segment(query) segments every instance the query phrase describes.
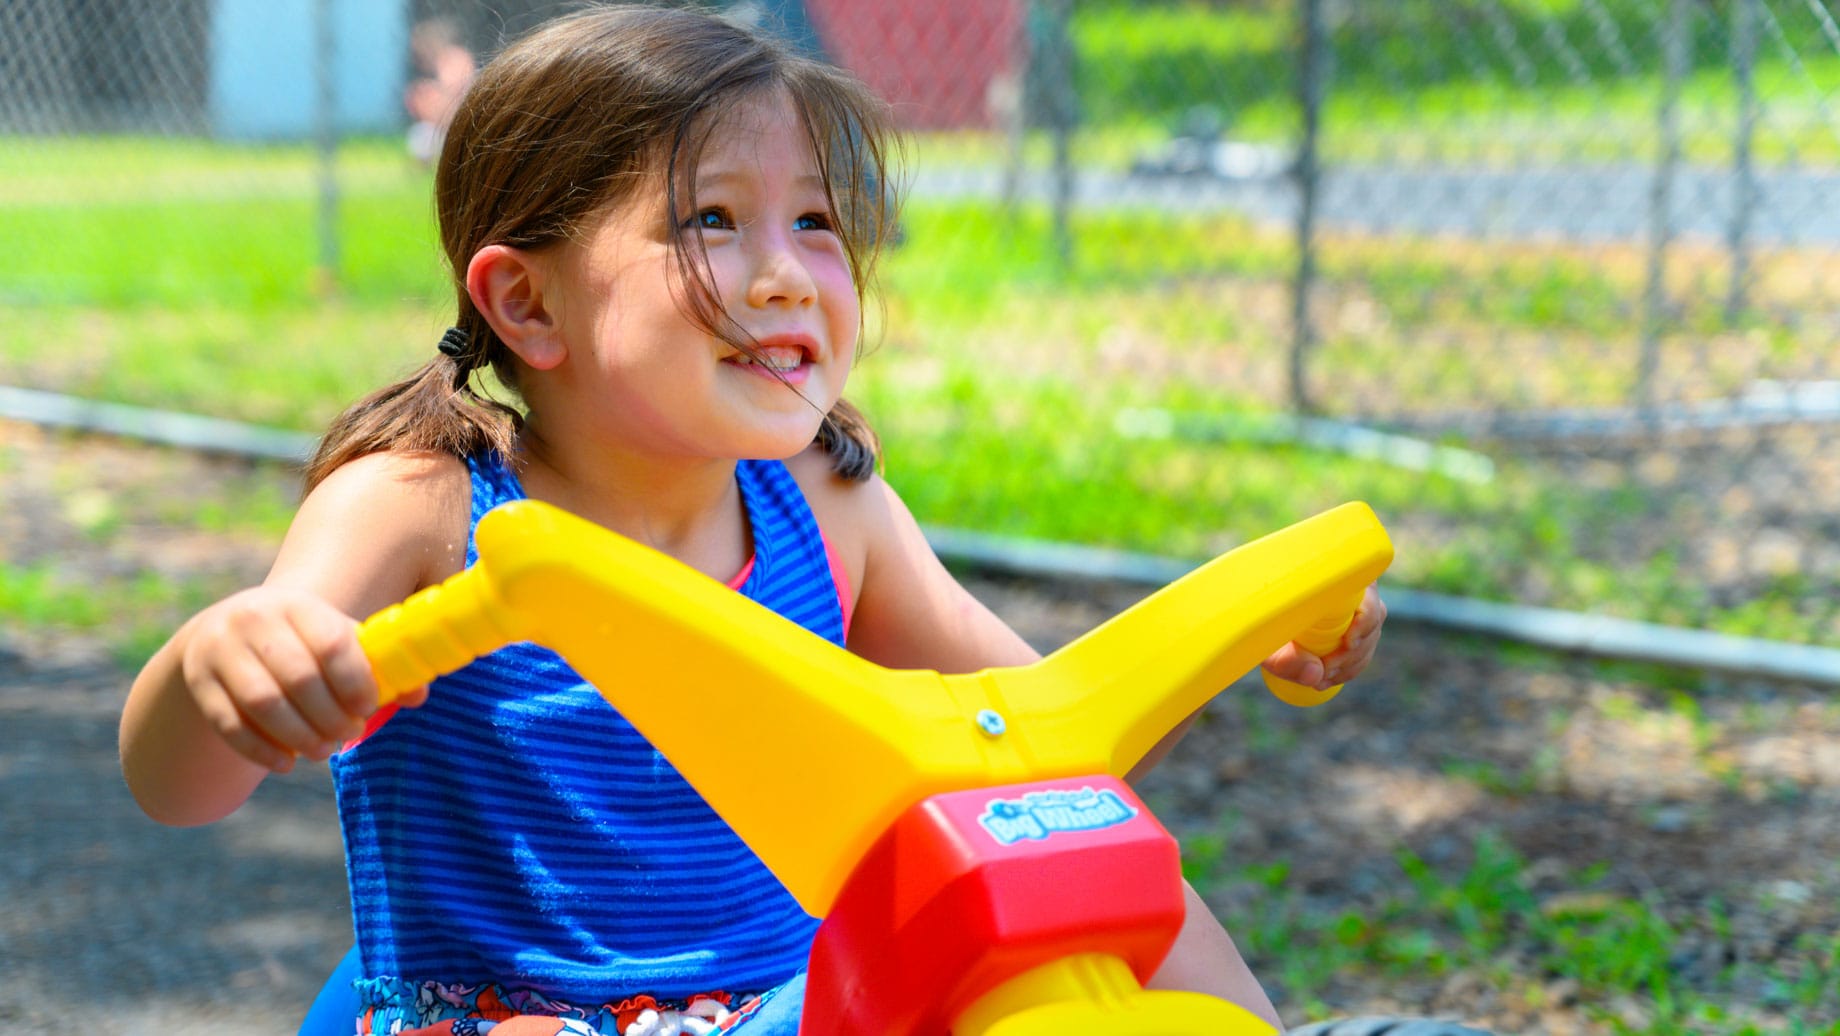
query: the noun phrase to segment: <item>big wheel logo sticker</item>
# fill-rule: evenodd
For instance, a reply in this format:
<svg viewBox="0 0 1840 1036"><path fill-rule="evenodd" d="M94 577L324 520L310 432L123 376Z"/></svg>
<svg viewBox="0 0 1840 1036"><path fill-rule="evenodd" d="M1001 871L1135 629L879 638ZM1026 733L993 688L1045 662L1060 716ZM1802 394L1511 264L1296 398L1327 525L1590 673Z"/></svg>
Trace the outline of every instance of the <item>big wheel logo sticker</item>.
<svg viewBox="0 0 1840 1036"><path fill-rule="evenodd" d="M1008 846L1023 841L1040 841L1056 834L1094 831L1123 824L1136 817L1138 811L1112 790L1097 791L1086 786L1077 790L1052 789L1028 792L1018 799L992 799L986 806L978 822L998 843Z"/></svg>

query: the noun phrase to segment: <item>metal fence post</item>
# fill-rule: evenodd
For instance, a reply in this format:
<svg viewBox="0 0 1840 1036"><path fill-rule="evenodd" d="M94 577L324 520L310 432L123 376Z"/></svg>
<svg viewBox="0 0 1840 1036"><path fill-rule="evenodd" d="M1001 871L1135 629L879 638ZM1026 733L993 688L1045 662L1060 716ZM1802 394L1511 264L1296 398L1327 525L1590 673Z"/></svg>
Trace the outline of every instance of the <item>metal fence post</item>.
<svg viewBox="0 0 1840 1036"><path fill-rule="evenodd" d="M1724 315L1727 324L1735 324L1747 306L1750 273L1749 236L1750 224L1758 198L1756 172L1753 163L1753 145L1758 111L1754 80L1757 14L1757 0L1731 0L1731 45L1738 109L1733 144L1733 197L1727 240L1730 257L1729 283Z"/></svg>
<svg viewBox="0 0 1840 1036"><path fill-rule="evenodd" d="M1052 148L1051 198L1053 247L1060 270L1071 270L1073 262L1073 240L1070 222L1074 185L1074 175L1071 156L1071 138L1077 118L1077 97L1075 79L1073 42L1070 34L1071 0L1040 0L1039 36L1034 40L1036 57L1040 58L1041 81Z"/></svg>
<svg viewBox="0 0 1840 1036"><path fill-rule="evenodd" d="M1667 290L1665 282L1667 253L1673 240L1672 207L1673 186L1681 155L1678 109L1679 96L1690 58L1690 19L1693 0L1670 0L1662 31L1665 68L1657 115L1658 146L1657 163L1649 195L1648 258L1643 320L1635 392L1637 409L1651 417L1659 403L1655 381L1659 366L1660 338L1669 320Z"/></svg>
<svg viewBox="0 0 1840 1036"><path fill-rule="evenodd" d="M1307 368L1308 354L1314 344L1315 335L1310 313L1310 302L1316 274L1314 234L1319 185L1318 150L1322 98L1328 61L1327 42L1322 0L1299 0L1298 8L1301 34L1296 88L1302 123L1296 158L1291 171L1299 199L1295 229L1297 255L1292 304L1292 344L1289 368L1291 407L1296 413L1308 413L1316 409L1308 391Z"/></svg>
<svg viewBox="0 0 1840 1036"><path fill-rule="evenodd" d="M340 252L337 227L339 199L337 176L338 129L335 70L336 42L333 0L314 0L315 41L314 62L316 94L315 114L318 190L316 237L318 248L315 289L323 296L335 292L339 282Z"/></svg>

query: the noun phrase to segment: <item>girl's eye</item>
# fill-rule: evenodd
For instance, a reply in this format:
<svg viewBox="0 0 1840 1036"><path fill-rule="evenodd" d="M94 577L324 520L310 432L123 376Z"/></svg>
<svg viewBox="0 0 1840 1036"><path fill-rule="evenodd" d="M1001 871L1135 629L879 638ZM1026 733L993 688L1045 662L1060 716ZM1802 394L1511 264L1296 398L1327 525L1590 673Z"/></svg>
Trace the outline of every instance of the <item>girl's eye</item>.
<svg viewBox="0 0 1840 1036"><path fill-rule="evenodd" d="M802 230L830 230L832 223L827 213L809 213L799 217L795 222L795 229Z"/></svg>
<svg viewBox="0 0 1840 1036"><path fill-rule="evenodd" d="M724 210L719 208L707 208L698 212L687 222L687 226L701 230L710 230L733 229L734 224L728 213Z"/></svg>

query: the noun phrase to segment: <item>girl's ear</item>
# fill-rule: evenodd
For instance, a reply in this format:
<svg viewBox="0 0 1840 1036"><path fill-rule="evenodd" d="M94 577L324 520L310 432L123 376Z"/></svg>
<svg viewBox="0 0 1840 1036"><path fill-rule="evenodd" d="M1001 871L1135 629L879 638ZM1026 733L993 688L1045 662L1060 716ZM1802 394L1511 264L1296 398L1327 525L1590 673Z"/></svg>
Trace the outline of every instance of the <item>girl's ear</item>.
<svg viewBox="0 0 1840 1036"><path fill-rule="evenodd" d="M532 368L542 370L558 366L567 356L555 309L544 296L547 266L532 253L506 245L494 244L479 249L468 263L465 281L468 293L475 307L508 349Z"/></svg>

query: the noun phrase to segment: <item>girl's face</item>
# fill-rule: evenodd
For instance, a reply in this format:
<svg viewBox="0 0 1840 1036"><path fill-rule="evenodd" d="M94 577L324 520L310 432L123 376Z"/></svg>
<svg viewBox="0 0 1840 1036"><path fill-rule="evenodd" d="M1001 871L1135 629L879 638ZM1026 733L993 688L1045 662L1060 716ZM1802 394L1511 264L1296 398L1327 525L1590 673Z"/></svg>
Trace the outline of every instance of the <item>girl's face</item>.
<svg viewBox="0 0 1840 1036"><path fill-rule="evenodd" d="M575 376L592 395L589 418L625 443L663 456L783 459L811 444L821 420L841 394L854 353L861 308L842 241L831 224L827 196L804 125L787 97L774 92L731 113L716 127L697 165L694 211L666 212L663 190L641 190L613 211L584 240L562 247L555 269L562 298L560 324ZM696 324L679 300L681 278L672 233L674 223L685 227L684 248L705 253L718 305L759 343L759 362Z"/></svg>

